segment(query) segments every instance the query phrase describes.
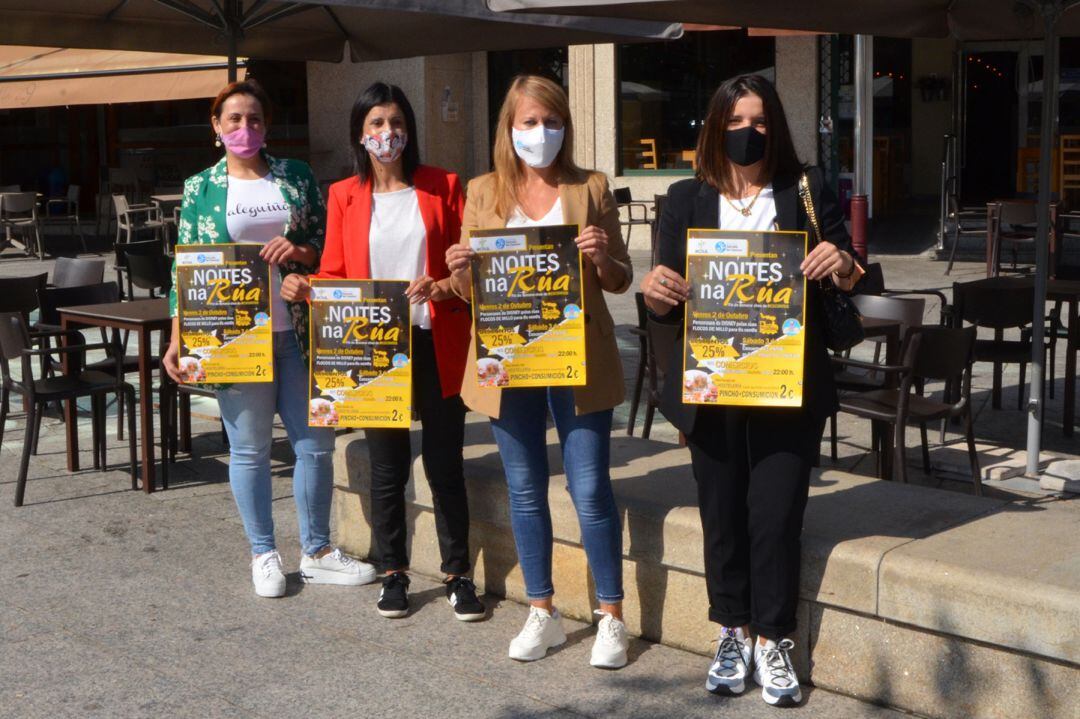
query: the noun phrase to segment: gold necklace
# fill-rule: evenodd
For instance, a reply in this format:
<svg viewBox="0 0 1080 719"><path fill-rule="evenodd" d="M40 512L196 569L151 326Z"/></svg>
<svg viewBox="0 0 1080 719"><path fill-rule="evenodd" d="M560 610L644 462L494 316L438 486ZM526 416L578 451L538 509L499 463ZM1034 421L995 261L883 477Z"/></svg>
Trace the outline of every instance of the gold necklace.
<svg viewBox="0 0 1080 719"><path fill-rule="evenodd" d="M749 204L744 206L735 205L731 199L725 196L724 198L732 208L739 212L743 217L750 217L752 212L753 207L764 188L765 187L760 187Z"/></svg>

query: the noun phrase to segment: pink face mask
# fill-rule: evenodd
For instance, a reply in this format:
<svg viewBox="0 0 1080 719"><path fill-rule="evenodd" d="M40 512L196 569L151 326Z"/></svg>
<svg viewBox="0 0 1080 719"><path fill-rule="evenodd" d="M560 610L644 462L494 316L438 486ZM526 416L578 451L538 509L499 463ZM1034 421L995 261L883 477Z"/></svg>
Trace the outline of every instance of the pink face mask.
<svg viewBox="0 0 1080 719"><path fill-rule="evenodd" d="M244 159L252 157L259 152L265 142L265 134L260 130L245 126L226 134L221 135L221 141L228 151L237 156Z"/></svg>
<svg viewBox="0 0 1080 719"><path fill-rule="evenodd" d="M365 149L379 161L385 163L391 163L400 158L407 143L407 134L403 132L394 132L387 130L375 135L365 135L363 140Z"/></svg>

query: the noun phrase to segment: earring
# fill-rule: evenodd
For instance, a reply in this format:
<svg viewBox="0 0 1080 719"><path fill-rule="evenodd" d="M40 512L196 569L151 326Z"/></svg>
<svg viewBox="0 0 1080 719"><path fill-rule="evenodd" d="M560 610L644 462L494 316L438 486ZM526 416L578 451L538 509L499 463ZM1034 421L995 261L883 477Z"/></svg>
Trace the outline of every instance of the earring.
<svg viewBox="0 0 1080 719"><path fill-rule="evenodd" d="M218 134L215 139L214 146L220 148L222 145L222 143L220 134Z"/></svg>

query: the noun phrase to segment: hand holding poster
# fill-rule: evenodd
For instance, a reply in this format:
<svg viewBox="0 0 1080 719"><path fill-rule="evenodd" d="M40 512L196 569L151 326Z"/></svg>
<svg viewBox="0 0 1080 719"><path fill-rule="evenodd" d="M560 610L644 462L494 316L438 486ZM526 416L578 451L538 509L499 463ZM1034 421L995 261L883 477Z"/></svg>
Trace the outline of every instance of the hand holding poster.
<svg viewBox="0 0 1080 719"><path fill-rule="evenodd" d="M574 241L579 233L577 225L504 228L472 231L469 245L477 253L472 265L474 331L477 339L477 380L482 387L534 387L584 385L586 380L584 323L585 313L581 283L582 266L580 253Z"/></svg>
<svg viewBox="0 0 1080 719"><path fill-rule="evenodd" d="M209 245L180 245L176 246L177 289L180 336L179 369L186 383L232 383L273 381L273 375L270 266L259 256L262 244L213 244Z"/></svg>
<svg viewBox="0 0 1080 719"><path fill-rule="evenodd" d="M312 280L311 296L311 356L309 426L408 428L411 420L411 322L410 307L405 291L410 282L393 280Z"/></svg>
<svg viewBox="0 0 1080 719"><path fill-rule="evenodd" d="M803 383L804 317L805 279L799 267L806 254L806 232L753 232L688 229L686 278L691 287L691 296L686 305L684 334L683 403L696 404L801 407Z"/></svg>

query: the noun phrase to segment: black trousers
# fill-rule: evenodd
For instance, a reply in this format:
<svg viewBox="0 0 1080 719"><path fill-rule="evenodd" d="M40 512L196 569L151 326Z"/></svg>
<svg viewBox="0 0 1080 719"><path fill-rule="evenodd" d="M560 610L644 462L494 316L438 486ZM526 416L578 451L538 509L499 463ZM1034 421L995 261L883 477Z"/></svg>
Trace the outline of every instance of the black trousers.
<svg viewBox="0 0 1080 719"><path fill-rule="evenodd" d="M731 628L749 624L753 632L777 641L795 630L799 583L802 522L808 496L810 470L818 455L825 422L799 410L744 408L699 408L693 431L687 438L697 487L704 539L704 560L710 620Z"/></svg>
<svg viewBox="0 0 1080 719"><path fill-rule="evenodd" d="M414 327L412 332L413 352L413 406L418 411L422 427L421 456L426 475L433 494L436 528L442 559L441 571L448 574L466 574L470 568L468 543L469 515L463 471L462 451L466 408L458 395L443 399L431 331ZM404 429L366 429L365 433L368 441L371 467L371 504L375 562L381 571L407 568L410 564L405 542L407 538L405 491L411 472L412 456L409 431Z"/></svg>

